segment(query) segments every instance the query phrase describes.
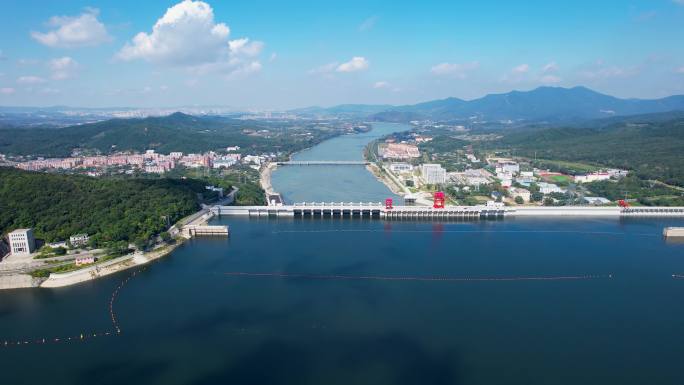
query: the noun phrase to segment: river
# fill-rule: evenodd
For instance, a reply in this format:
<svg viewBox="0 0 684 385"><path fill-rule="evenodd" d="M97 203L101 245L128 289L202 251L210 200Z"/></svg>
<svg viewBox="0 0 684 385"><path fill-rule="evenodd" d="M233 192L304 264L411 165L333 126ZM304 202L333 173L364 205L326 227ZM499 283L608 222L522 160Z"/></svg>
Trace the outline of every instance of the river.
<svg viewBox="0 0 684 385"><path fill-rule="evenodd" d="M281 194L286 203L319 201L332 202L383 202L387 198L392 198L396 201L401 201L401 197L396 196L382 183L377 180L364 166L281 166L272 175L272 187ZM295 155L292 159L297 161L314 160L333 160L352 161L363 160L363 152L366 145L372 141L391 133L411 130L411 125L386 123L374 123L371 131L364 133L336 137Z"/></svg>
<svg viewBox="0 0 684 385"><path fill-rule="evenodd" d="M4 383L89 384L503 384L681 384L684 347L684 309L679 301L684 282L672 275L684 273L684 245L665 242L661 235L663 226L684 225L683 220L531 219L437 223L409 221L221 218L215 222L231 225L230 239L194 239L135 275L129 271L64 289L0 291L0 373ZM336 185L316 191L338 191L340 180L324 178L317 183ZM284 167L281 171L320 172L314 167ZM122 333L90 337L114 331L110 304ZM313 188L301 184L303 200ZM355 137L345 137L332 140L356 143ZM330 166L331 173L343 166Z"/></svg>

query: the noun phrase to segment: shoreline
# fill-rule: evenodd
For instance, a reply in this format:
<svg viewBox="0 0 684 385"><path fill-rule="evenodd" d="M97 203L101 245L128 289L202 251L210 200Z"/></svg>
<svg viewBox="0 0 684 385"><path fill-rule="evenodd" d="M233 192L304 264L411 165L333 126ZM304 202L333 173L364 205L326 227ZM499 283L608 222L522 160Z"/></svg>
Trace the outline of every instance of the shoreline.
<svg viewBox="0 0 684 385"><path fill-rule="evenodd" d="M54 288L70 286L81 283L94 280L135 267L147 264L151 262L159 259L169 254L185 242L186 238L179 238L174 244L161 247L159 249L144 253L136 253L124 256L102 264L98 264L74 271L66 273L53 273L37 287L42 288Z"/></svg>
<svg viewBox="0 0 684 385"><path fill-rule="evenodd" d="M183 236L177 236L174 244L166 244L150 251L132 253L107 261L95 264L79 269L62 273L50 273L49 277L45 278L34 277L29 273L0 276L0 290L6 290L30 288L53 288L69 286L93 280L116 273L157 260L169 254L185 242L187 238ZM197 222L207 222L212 216L207 217L207 209L203 208L197 212L183 218L168 229L170 233L180 234L179 227Z"/></svg>
<svg viewBox="0 0 684 385"><path fill-rule="evenodd" d="M46 278L34 277L30 274L25 273L12 275L8 275L0 277L0 290L26 289L37 288L56 288L70 286L85 282L90 281L113 274L138 266L146 264L159 259L169 254L185 242L186 238L178 238L174 244L163 246L155 250L143 253L133 253L111 260L89 266L73 271L61 273L52 273Z"/></svg>
<svg viewBox="0 0 684 385"><path fill-rule="evenodd" d="M271 178L272 172L278 168L277 163L273 162L269 162L267 166L262 168L260 172L260 183L261 187L267 195L273 195L277 194L273 188L271 182Z"/></svg>
<svg viewBox="0 0 684 385"><path fill-rule="evenodd" d="M382 169L375 164L371 163L366 166L366 170L372 174L375 178L389 189L393 194L403 196L409 193L396 184L398 183L385 173L383 173Z"/></svg>

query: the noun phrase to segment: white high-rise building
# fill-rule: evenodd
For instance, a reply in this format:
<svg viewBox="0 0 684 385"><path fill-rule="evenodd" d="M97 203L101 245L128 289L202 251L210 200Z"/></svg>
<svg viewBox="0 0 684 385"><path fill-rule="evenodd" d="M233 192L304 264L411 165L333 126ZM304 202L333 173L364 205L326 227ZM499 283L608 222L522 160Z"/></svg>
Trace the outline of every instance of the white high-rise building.
<svg viewBox="0 0 684 385"><path fill-rule="evenodd" d="M32 253L35 249L35 241L32 229L18 229L9 233L8 237L10 245L11 253L12 255L23 254L28 254Z"/></svg>
<svg viewBox="0 0 684 385"><path fill-rule="evenodd" d="M423 164L421 167L421 173L422 177L426 184L444 184L446 181L446 170L438 164Z"/></svg>

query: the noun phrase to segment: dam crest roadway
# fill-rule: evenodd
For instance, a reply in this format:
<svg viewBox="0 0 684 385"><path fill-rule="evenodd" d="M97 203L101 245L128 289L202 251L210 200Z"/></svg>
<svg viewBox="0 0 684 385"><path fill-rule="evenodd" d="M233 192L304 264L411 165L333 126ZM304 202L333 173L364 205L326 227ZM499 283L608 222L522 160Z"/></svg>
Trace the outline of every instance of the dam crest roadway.
<svg viewBox="0 0 684 385"><path fill-rule="evenodd" d="M231 215L263 217L320 217L398 219L479 219L513 217L612 217L616 218L631 217L684 217L684 207L632 207L628 208L614 207L572 206L548 207L514 207L489 205L469 206L447 206L443 208L435 208L427 206L394 206L390 208L380 203L357 203L313 202L311 203L296 203L292 205L268 206L214 206L210 209L213 215L222 216Z"/></svg>

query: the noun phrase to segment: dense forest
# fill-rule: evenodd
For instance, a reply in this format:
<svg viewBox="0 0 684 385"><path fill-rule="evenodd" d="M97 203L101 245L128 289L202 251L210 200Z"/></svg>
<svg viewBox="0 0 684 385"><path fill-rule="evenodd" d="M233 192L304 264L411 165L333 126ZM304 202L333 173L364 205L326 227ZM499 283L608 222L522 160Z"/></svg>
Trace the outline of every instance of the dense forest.
<svg viewBox="0 0 684 385"><path fill-rule="evenodd" d="M224 188L226 194L234 187L239 189L234 204L239 206L266 205L265 192L260 185L260 175L258 171L248 166L242 165L237 165L227 169L189 169L181 167L177 167L166 174L166 177L173 178L189 178L197 180L201 180L207 185L211 185Z"/></svg>
<svg viewBox="0 0 684 385"><path fill-rule="evenodd" d="M604 127L576 128L552 128L523 131L508 134L493 145L511 151L514 155L540 159L584 162L632 170L641 179L656 179L669 184L684 186L684 119L680 118L666 121L638 121L620 122Z"/></svg>
<svg viewBox="0 0 684 385"><path fill-rule="evenodd" d="M203 182L191 179L128 179L96 178L74 175L60 175L29 172L7 168L0 168L0 234L16 228L34 227L36 237L48 241L64 240L77 233L88 233L97 244L106 245L119 241L144 242L167 229L169 225L197 210L201 200L215 198L214 193L205 190Z"/></svg>
<svg viewBox="0 0 684 385"><path fill-rule="evenodd" d="M20 128L14 127L0 128L0 153L11 155L32 155L50 157L65 157L70 155L75 148L97 151L104 154L119 151L143 151L154 148L157 152L165 153L180 151L187 153L214 150L230 146L239 146L249 151L258 153L271 152L293 152L309 147L313 144L337 134L335 130L310 129L306 127L290 126L284 123L277 125L219 117L196 117L180 113L176 113L165 117L151 117L140 119L113 119L100 122L59 128Z"/></svg>

